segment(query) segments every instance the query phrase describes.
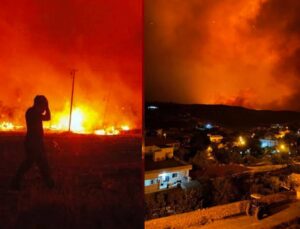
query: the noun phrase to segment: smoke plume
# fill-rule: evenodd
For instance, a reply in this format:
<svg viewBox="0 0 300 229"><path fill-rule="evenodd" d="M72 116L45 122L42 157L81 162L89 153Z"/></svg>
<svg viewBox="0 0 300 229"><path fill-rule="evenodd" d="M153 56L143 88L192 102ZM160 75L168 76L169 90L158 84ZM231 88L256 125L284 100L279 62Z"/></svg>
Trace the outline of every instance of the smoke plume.
<svg viewBox="0 0 300 229"><path fill-rule="evenodd" d="M300 105L298 101L300 84L300 13L300 2L296 0L247 0L243 1L227 0L210 1L206 0L164 0L146 0L145 9L145 74L146 100L171 101L185 103L203 103L239 105L259 109L279 109L300 110Z"/></svg>
<svg viewBox="0 0 300 229"><path fill-rule="evenodd" d="M34 96L38 94L45 94L49 100L50 107L54 113L62 110L70 100L71 90L71 79L70 70L74 68L78 69L76 76L74 102L74 106L84 105L98 114L94 118L103 119L104 113L107 122L115 123L123 119L129 121L131 126L141 127L142 106L141 89L141 58L142 26L141 22L142 12L140 0L135 0L127 2L120 0L107 1L103 0L92 1L74 0L53 0L49 1L27 0L10 1L6 0L1 2L0 13L0 98L0 110L2 119L10 116L14 121L24 123L24 115L26 108L32 105Z"/></svg>

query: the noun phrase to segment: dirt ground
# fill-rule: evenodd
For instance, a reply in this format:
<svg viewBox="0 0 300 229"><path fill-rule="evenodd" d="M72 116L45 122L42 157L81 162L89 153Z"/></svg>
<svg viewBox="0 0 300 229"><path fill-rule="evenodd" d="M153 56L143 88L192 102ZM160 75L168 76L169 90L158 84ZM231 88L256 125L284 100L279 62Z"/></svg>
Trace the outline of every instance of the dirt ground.
<svg viewBox="0 0 300 229"><path fill-rule="evenodd" d="M51 228L142 228L144 216L143 207L143 179L141 155L141 138L137 136L87 136L60 134L53 134L45 136L46 149L56 186L53 190L47 190L36 168L31 169L24 179L22 191L10 191L10 182L24 156L23 146L24 134L0 135L0 228L41 228L46 229Z"/></svg>

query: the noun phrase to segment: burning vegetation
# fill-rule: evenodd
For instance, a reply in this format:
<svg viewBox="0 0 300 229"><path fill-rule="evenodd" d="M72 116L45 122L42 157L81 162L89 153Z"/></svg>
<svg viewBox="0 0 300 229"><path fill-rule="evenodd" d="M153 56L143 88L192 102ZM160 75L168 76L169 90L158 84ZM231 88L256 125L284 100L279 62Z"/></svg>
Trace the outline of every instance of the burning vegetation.
<svg viewBox="0 0 300 229"><path fill-rule="evenodd" d="M142 39L141 32L141 3L135 0L129 4L119 0L112 2L102 1L95 1L87 4L79 0L63 3L57 0L44 2L28 1L18 1L13 4L9 1L5 0L0 10L0 28L1 32L0 43L0 86L0 131L25 131L25 112L32 105L34 96L41 94L48 98L52 117L51 121L43 123L45 131L65 131L69 130L71 84L70 69L76 68L77 72L74 90L74 97L71 127L72 132L87 134L118 134L123 131L141 128L142 110L141 43Z"/></svg>
<svg viewBox="0 0 300 229"><path fill-rule="evenodd" d="M97 112L93 110L88 107L82 106L75 106L72 113L72 118L70 128L72 132L85 134L108 135L115 135L120 134L121 131L128 131L131 129L127 122L105 123L105 119L99 119ZM49 122L46 128L51 131L64 131L68 130L69 126L69 111L67 105L65 110L54 115L53 121Z"/></svg>
<svg viewBox="0 0 300 229"><path fill-rule="evenodd" d="M91 101L81 101L82 92L78 96L75 91L74 106L73 103L74 88L73 86L72 91L71 104L67 99L62 108L61 107L61 101L57 100L53 100L54 106L53 104L54 109L51 109L52 116L51 120L44 123L44 128L46 132L62 132L69 131L74 133L102 135L116 135L127 132L134 129L139 129L140 127L139 121L141 117L137 117L136 111L139 107L125 106L120 104L117 98L111 98L112 91L108 91L108 96L104 97L102 103ZM24 115L26 110L30 105L26 108L25 105L19 108L0 107L0 131L11 132L17 131L18 132L23 132L26 128ZM79 102L75 101L79 97Z"/></svg>
<svg viewBox="0 0 300 229"><path fill-rule="evenodd" d="M86 106L75 106L73 109L71 119L70 131L76 133L85 134L108 135L117 135L122 132L129 131L137 127L132 125L134 124L129 125L130 121L119 122L115 121L110 123L105 121L104 119L100 119L98 113L94 110ZM53 112L51 121L45 123L44 127L46 131L55 132L61 132L68 131L69 127L69 119L70 121L69 108L68 103L66 103L65 109L61 111ZM5 121L3 119L0 123L0 131L6 131L4 132L15 131L25 131L26 126L22 123L14 122L13 120L9 120Z"/></svg>

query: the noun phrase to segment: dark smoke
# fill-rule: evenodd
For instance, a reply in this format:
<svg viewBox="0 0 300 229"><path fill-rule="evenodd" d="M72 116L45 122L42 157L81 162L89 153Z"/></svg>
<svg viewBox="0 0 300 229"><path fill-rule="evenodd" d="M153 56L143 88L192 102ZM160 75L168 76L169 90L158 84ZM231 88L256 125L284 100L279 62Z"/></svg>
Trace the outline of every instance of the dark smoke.
<svg viewBox="0 0 300 229"><path fill-rule="evenodd" d="M219 103L245 106L260 109L279 109L300 110L300 106L298 102L300 81L299 75L300 21L300 2L296 0L281 1L277 0L236 1L230 0L219 0L215 1L201 0L189 0L185 1L175 0L160 1L156 0L146 0L145 9L145 35L145 66L146 100L172 101L187 103Z"/></svg>
<svg viewBox="0 0 300 229"><path fill-rule="evenodd" d="M141 76L142 32L142 13L141 2L137 0L126 2L122 0L105 1L61 0L42 1L34 0L21 0L13 1L5 0L1 2L0 13L0 99L5 107L18 108L14 112L18 119L23 120L25 109L32 104L33 97L37 94L45 94L49 99L51 108L55 111L59 111L65 107L65 102L69 101L71 90L71 82L70 71L72 67L78 69L76 83L75 104L83 104L88 106L99 114L99 120L106 109L108 118L113 122L122 118L131 120L135 126L140 127L142 110L141 86L142 80Z"/></svg>

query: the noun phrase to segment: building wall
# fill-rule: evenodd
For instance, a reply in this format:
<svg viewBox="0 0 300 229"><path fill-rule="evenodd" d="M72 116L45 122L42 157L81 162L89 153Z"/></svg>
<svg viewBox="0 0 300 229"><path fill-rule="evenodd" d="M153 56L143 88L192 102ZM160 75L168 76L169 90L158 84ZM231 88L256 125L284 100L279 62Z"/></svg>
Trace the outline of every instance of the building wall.
<svg viewBox="0 0 300 229"><path fill-rule="evenodd" d="M272 147L276 146L278 143L276 140L268 139L261 139L259 140L261 144L261 148Z"/></svg>
<svg viewBox="0 0 300 229"><path fill-rule="evenodd" d="M184 180L183 178L185 174L185 172L172 172L168 173L165 173L160 175L158 179L159 179L160 183L160 187L158 188L163 189L177 187L177 185L178 185L185 181Z"/></svg>
<svg viewBox="0 0 300 229"><path fill-rule="evenodd" d="M209 135L210 141L214 143L219 143L223 140L223 136L219 135Z"/></svg>
<svg viewBox="0 0 300 229"><path fill-rule="evenodd" d="M176 142L172 143L167 143L166 145L174 148L174 150L179 150L180 146L180 142Z"/></svg>
<svg viewBox="0 0 300 229"><path fill-rule="evenodd" d="M160 150L161 149L157 146L153 145L151 146L146 146L142 147L144 148L144 153L146 154L150 154L156 151Z"/></svg>
<svg viewBox="0 0 300 229"><path fill-rule="evenodd" d="M166 160L166 158L172 158L174 155L174 148L172 147L168 147L166 148L160 148L160 150L153 152L153 160L155 161L159 161Z"/></svg>
<svg viewBox="0 0 300 229"><path fill-rule="evenodd" d="M145 193L148 193L167 189L177 187L177 185L189 181L189 171L188 169L186 170L181 170L167 171L159 173L158 172L154 179L153 175L149 176L145 175Z"/></svg>
<svg viewBox="0 0 300 229"><path fill-rule="evenodd" d="M150 193L155 192L159 190L159 183L155 183L157 184L153 184L151 185L145 186L145 191L144 189L145 193Z"/></svg>
<svg viewBox="0 0 300 229"><path fill-rule="evenodd" d="M201 219L205 219L208 221L212 221L222 219L231 216L240 214L245 212L246 206L249 201L242 201L223 205L217 206L205 209L198 210L186 213L169 216L151 220L145 221L145 229L157 229L174 228L178 229L184 228L191 227L195 225L200 225Z"/></svg>

